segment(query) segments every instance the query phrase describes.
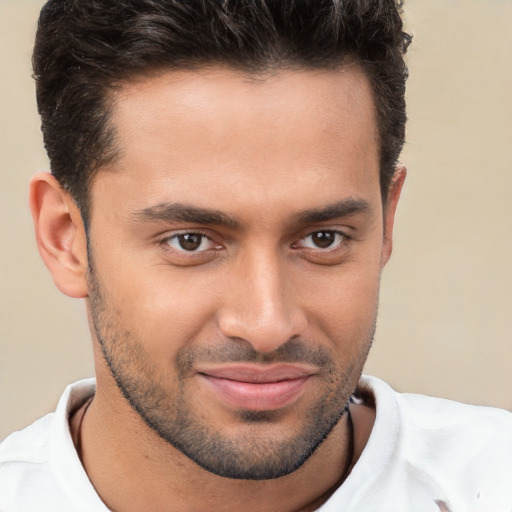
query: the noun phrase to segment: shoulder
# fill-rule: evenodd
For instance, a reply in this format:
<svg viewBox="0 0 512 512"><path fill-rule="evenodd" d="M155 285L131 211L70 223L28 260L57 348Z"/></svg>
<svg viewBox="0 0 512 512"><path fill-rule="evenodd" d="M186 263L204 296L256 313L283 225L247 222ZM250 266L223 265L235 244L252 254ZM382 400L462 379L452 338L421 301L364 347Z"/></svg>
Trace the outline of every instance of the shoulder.
<svg viewBox="0 0 512 512"><path fill-rule="evenodd" d="M8 436L0 445L0 510L28 510L36 505L34 500L40 500L44 489L50 490L55 488L55 480L49 462L49 456L51 441L51 433L54 427L55 419L55 413L49 413L29 426Z"/></svg>
<svg viewBox="0 0 512 512"><path fill-rule="evenodd" d="M50 413L34 422L34 423L22 430L10 434L0 445L0 472L6 464L24 461L35 464L43 462L47 459L48 436L54 417L54 413Z"/></svg>
<svg viewBox="0 0 512 512"><path fill-rule="evenodd" d="M31 461L35 463L44 461L48 456L48 449L50 441L56 430L61 434L69 433L68 420L71 414L88 398L95 393L95 379L85 379L67 386L59 401L56 411L42 417L24 429L11 433L0 445L0 465L19 460Z"/></svg>
<svg viewBox="0 0 512 512"><path fill-rule="evenodd" d="M450 400L417 394L395 392L387 383L373 377L364 377L361 382L364 389L372 394L374 398L377 416L377 423L384 423L398 431L403 442L407 442L414 436L416 442L421 439L435 439L438 448L446 444L452 447L471 443L473 447L482 446L487 453L493 448L500 451L505 451L512 448L512 413L506 410L490 407L465 404Z"/></svg>
<svg viewBox="0 0 512 512"><path fill-rule="evenodd" d="M361 380L361 386L362 392L372 396L378 415L380 411L386 415L395 414L403 427L410 424L426 431L436 431L446 429L463 430L468 431L471 425L473 432L479 432L479 428L483 429L483 434L488 429L501 432L507 437L512 437L512 412L492 407L465 404L451 400L410 393L400 393L395 391L386 383L378 378L365 376Z"/></svg>
<svg viewBox="0 0 512 512"><path fill-rule="evenodd" d="M398 393L385 383L376 378L364 378L362 382L375 396L376 420L372 434L374 446L381 445L387 439L392 447L387 469L396 466L407 479L428 481L432 487L441 490L463 509L480 503L488 499L489 510L502 510L496 504L512 505L512 490L510 486L512 479L512 413L496 408L470 405L444 399L415 394Z"/></svg>
<svg viewBox="0 0 512 512"><path fill-rule="evenodd" d="M441 448L445 443L453 448L471 445L475 454L481 448L482 455L489 454L507 453L512 457L512 413L505 410L491 407L471 405L440 398L436 398L415 394L400 394L396 393L396 403L405 436L410 431L417 435L421 433L427 438L435 438L437 445Z"/></svg>
<svg viewBox="0 0 512 512"><path fill-rule="evenodd" d="M0 510L33 510L37 503L37 510L43 510L39 505L51 497L50 510L64 510L69 502L66 489L74 478L79 483L84 480L84 473L74 447L69 430L68 417L84 399L94 393L94 381L89 379L68 386L61 398L55 412L46 415L24 429L10 434L0 445Z"/></svg>

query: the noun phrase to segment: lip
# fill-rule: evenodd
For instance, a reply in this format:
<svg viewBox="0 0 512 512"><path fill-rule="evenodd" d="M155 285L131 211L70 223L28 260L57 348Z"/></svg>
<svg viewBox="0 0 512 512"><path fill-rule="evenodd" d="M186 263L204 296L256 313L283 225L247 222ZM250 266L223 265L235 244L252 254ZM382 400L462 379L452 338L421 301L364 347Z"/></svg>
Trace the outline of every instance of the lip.
<svg viewBox="0 0 512 512"><path fill-rule="evenodd" d="M231 365L227 366L201 369L198 374L209 387L211 391L226 403L235 408L256 411L275 410L289 405L298 399L304 390L315 371L310 368L293 365L276 365L268 367L253 365Z"/></svg>

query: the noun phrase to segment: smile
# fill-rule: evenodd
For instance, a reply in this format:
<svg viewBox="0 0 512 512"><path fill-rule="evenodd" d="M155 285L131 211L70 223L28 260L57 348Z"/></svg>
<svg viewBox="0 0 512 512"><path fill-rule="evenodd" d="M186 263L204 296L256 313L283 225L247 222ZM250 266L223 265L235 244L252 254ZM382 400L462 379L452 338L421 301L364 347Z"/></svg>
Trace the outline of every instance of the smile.
<svg viewBox="0 0 512 512"><path fill-rule="evenodd" d="M289 405L300 397L314 372L301 367L286 365L282 365L266 368L250 365L238 365L219 368L214 368L198 372L199 376L204 380L212 391L223 401L233 407L241 409L257 411L274 410Z"/></svg>

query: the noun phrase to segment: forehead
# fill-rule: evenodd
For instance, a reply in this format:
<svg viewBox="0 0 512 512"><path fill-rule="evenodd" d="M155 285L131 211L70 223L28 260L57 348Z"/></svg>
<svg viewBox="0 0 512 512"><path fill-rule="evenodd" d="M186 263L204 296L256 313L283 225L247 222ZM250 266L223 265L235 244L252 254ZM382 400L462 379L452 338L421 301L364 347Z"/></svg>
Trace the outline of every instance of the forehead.
<svg viewBox="0 0 512 512"><path fill-rule="evenodd" d="M239 195L249 190L254 197L260 192L268 201L294 187L304 195L334 187L333 178L357 182L358 187L378 187L378 136L371 90L367 78L357 65L338 70L295 70L279 71L269 76L252 76L227 68L215 67L192 71L174 71L134 81L121 87L115 94L112 118L118 147L118 157L112 166L112 172L98 172L92 198L94 204L94 190L109 182L117 191L126 186L126 198L131 197L139 208L177 199L183 202L183 197L168 197L175 195L190 195L195 203L204 201L223 187Z"/></svg>
<svg viewBox="0 0 512 512"><path fill-rule="evenodd" d="M212 67L191 71L167 71L153 77L137 79L122 86L114 96L113 119L121 141L130 141L139 134L138 129L151 130L154 135L161 135L165 124L170 122L176 131L172 134L177 136L180 128L193 127L221 139L235 131L244 134L244 129L258 127L268 133L273 127L282 130L284 123L288 123L290 131L297 135L324 134L330 129L346 128L351 131L355 128L356 117L377 138L373 101L368 79L356 64L336 70L313 70L307 69L283 70L267 75L248 74L230 68ZM309 125L293 125L296 120L307 120ZM318 121L318 125L311 124L315 117ZM322 133L317 132L321 123Z"/></svg>

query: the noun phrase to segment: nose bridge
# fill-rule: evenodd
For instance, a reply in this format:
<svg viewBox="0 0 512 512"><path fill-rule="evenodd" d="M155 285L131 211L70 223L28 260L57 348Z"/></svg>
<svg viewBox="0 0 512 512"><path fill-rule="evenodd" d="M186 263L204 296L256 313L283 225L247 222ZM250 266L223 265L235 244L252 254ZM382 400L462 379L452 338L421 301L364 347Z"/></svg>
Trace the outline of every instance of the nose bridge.
<svg viewBox="0 0 512 512"><path fill-rule="evenodd" d="M293 287L289 279L286 265L278 251L271 248L259 248L252 251L248 251L240 259L231 288L232 293L226 298L225 307L220 318L220 326L225 336L244 339L250 343L254 349L260 352L269 352L276 349L291 338L301 334L306 324L305 318L297 302L297 298L293 291Z"/></svg>

